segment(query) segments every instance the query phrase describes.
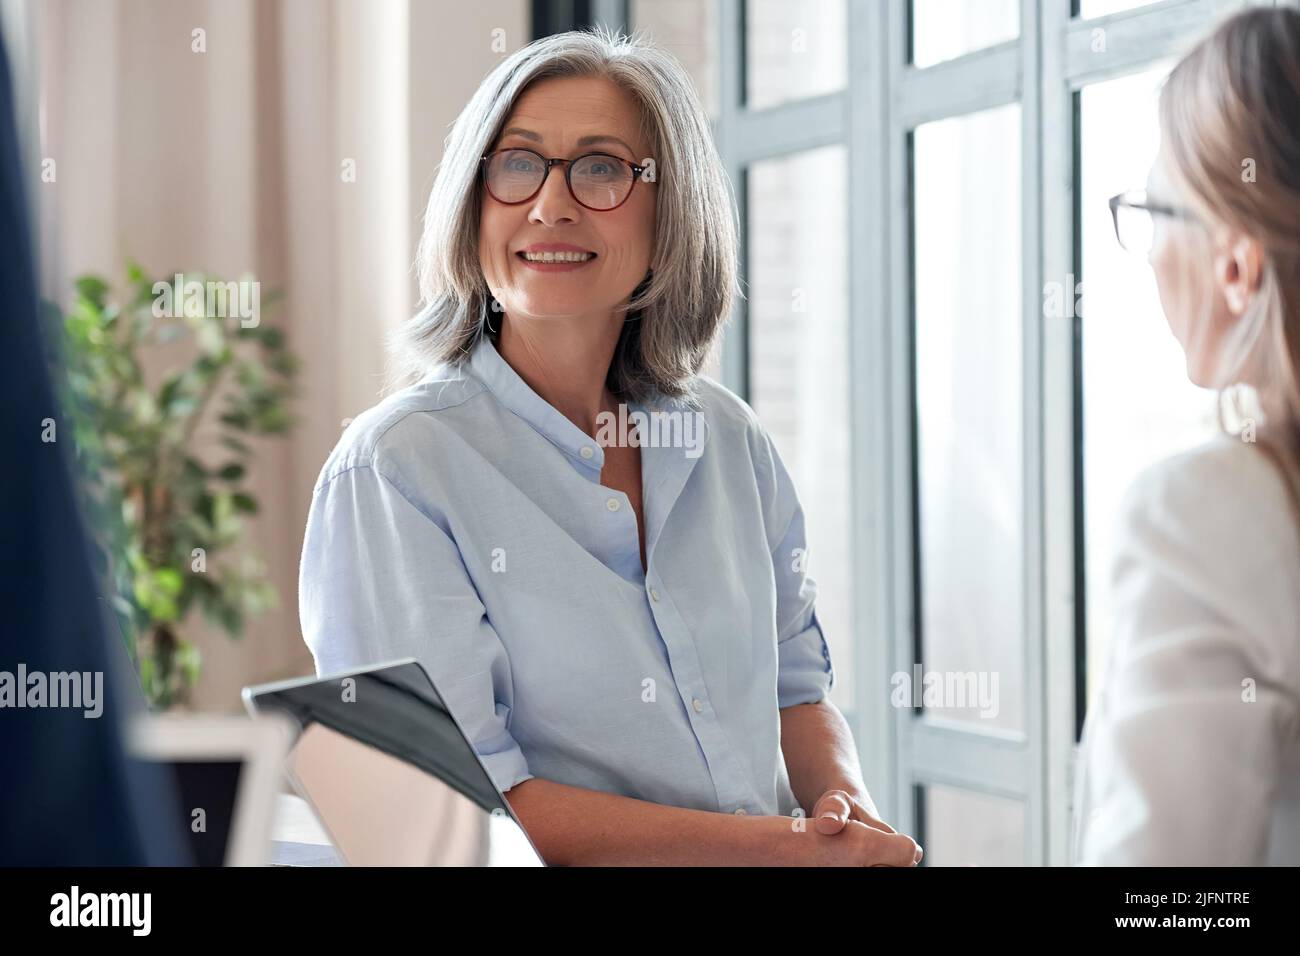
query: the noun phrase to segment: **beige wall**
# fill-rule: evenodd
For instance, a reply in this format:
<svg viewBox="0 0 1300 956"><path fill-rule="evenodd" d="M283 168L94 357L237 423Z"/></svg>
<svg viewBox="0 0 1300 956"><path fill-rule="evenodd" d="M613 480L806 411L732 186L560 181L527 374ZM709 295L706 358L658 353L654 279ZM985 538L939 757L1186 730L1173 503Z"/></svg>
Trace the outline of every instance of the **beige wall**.
<svg viewBox="0 0 1300 956"><path fill-rule="evenodd" d="M127 254L159 276L196 268L231 277L249 270L286 299L262 320L283 325L302 360L297 429L288 440L261 443L254 467L254 491L264 506L249 536L266 558L282 602L279 610L253 621L239 644L192 621L205 662L194 705L211 710L238 710L238 690L244 683L311 672L297 620L297 564L312 484L344 421L375 402L384 381L384 335L414 311L412 264L423 206L448 128L481 78L505 55L528 41L527 0L483 0L475 5L423 0L48 0L35 13L41 92L41 155L57 161L57 180L38 188L43 292L66 304L70 278L92 270L120 281ZM191 52L191 32L205 29L207 53ZM355 160L356 183L342 182L342 162ZM504 30L506 53L492 49L492 30Z"/></svg>

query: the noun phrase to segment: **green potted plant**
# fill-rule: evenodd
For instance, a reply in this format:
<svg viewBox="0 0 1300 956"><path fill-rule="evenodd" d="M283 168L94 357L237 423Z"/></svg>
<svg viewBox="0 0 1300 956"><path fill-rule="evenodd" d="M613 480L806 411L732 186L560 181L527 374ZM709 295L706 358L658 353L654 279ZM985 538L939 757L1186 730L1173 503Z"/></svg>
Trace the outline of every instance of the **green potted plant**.
<svg viewBox="0 0 1300 956"><path fill-rule="evenodd" d="M258 503L246 486L251 436L284 435L292 425L290 406L297 363L280 330L224 308L213 314L211 294L197 306L182 290L225 288L257 303L259 286L252 279L216 284L203 275L177 276L175 286L149 280L137 264L129 263L126 296L119 302L104 279L90 275L76 279L74 299L66 316L54 309L61 347L63 399L73 429L73 442L85 479L85 502L101 564L128 647L150 705L160 710L185 701L200 672L198 647L184 633L195 610L235 639L241 636L247 618L275 605L277 599L259 557L243 545L243 517L258 512ZM171 349L185 356L184 362L152 377L145 372Z"/></svg>

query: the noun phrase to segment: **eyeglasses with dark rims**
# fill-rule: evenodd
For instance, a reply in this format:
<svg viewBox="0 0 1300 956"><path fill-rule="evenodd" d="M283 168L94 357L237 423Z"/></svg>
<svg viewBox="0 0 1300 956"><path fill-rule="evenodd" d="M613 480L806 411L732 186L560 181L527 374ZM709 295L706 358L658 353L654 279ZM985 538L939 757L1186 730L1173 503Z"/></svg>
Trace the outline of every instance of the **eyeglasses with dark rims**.
<svg viewBox="0 0 1300 956"><path fill-rule="evenodd" d="M650 167L636 164L617 156L598 152L584 154L573 159L547 158L532 150L523 148L507 148L494 151L481 157L483 180L488 193L497 201L507 205L516 205L533 199L541 189L553 166L563 165L567 187L575 201L586 208L596 211L610 211L619 207L629 198L636 183Z"/></svg>
<svg viewBox="0 0 1300 956"><path fill-rule="evenodd" d="M1182 221L1196 221L1196 216L1187 209L1152 200L1145 190L1135 190L1118 194L1110 198L1109 203L1117 239L1121 247L1127 251L1144 255L1148 254L1154 245L1156 230L1156 217L1161 216Z"/></svg>

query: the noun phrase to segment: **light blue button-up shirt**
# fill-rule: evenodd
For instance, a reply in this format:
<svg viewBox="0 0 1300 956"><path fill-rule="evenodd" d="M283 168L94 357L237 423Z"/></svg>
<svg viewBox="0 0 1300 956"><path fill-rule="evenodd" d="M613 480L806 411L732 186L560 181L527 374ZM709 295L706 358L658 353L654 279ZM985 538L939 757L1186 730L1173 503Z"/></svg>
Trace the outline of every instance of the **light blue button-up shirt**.
<svg viewBox="0 0 1300 956"><path fill-rule="evenodd" d="M484 337L462 369L442 368L356 418L329 457L314 490L303 550L299 595L302 629L320 674L408 656L422 662L503 792L532 776L669 805L730 813L789 814L796 808L780 746L779 708L823 700L833 683L833 665L814 610L815 584L807 574L803 515L788 473L750 407L708 377L699 380L702 445L687 432L660 428L658 444L641 447L647 569L642 568L635 514L625 494L602 485L603 448L529 388ZM629 411L690 414L686 404L659 396Z"/></svg>

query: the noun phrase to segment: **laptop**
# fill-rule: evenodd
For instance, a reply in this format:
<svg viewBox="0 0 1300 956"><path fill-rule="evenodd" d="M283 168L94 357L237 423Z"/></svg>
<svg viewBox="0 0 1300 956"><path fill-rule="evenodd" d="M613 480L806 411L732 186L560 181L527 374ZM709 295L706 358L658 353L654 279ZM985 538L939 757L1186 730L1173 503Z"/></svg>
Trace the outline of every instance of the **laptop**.
<svg viewBox="0 0 1300 956"><path fill-rule="evenodd" d="M278 714L261 715L252 720L242 716L189 716L140 714L127 723L126 750L132 759L164 766L170 784L163 795L164 812L174 812L179 831L186 834L191 860L198 866L262 866L269 861L271 827L278 793L282 785L284 761L294 738L294 727L288 719Z"/></svg>
<svg viewBox="0 0 1300 956"><path fill-rule="evenodd" d="M331 850L342 864L356 866L543 866L542 858L423 667L409 658L320 677L310 677L244 688L242 696L251 714L278 713L292 719L297 732L286 765L289 782L311 814L306 818L291 800L281 811L297 816L272 837L283 862L320 865ZM311 837L293 836L311 830L314 817L329 844L313 851Z"/></svg>

